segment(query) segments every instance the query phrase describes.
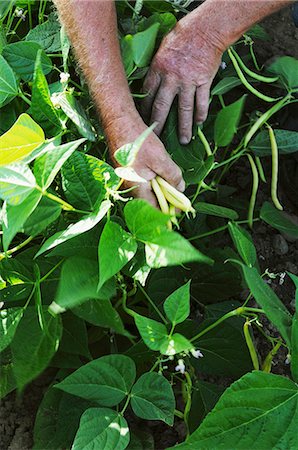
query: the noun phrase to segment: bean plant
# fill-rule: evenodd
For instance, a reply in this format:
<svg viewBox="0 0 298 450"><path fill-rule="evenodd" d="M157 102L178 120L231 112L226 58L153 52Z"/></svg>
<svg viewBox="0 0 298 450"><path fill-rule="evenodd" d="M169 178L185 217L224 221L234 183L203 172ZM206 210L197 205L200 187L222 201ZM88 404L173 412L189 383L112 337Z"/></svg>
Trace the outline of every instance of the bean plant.
<svg viewBox="0 0 298 450"><path fill-rule="evenodd" d="M136 176L130 167L145 136L119 150L120 173L110 165L105 138L85 81L72 55L69 41L51 2L44 0L1 0L0 7L0 188L1 207L0 302L1 398L16 390L20 396L27 385L49 368L53 378L38 409L34 430L34 449L159 449L150 433L138 430L140 421L159 421L169 428L184 423L185 440L176 447L180 449L298 449L298 315L291 313L268 284L268 271L262 273L251 234L255 222L262 222L297 239L298 228L284 212L279 193L279 154L289 154L298 150L298 132L282 129L280 121L283 111L296 101L298 89L298 60L284 55L264 69L256 56L254 40L268 39L261 26L256 26L226 52L211 91L209 116L203 127L194 127L191 144L180 145L177 133L177 108L173 106L161 137L173 160L181 167L195 216L179 212L171 231L168 226L170 217L141 199L133 199L133 191L123 188L123 179ZM132 94L138 103L143 96L141 86L152 57L162 38L188 10L190 2L118 1L117 5L119 33L123 62ZM242 193L229 184L229 177L241 167L251 176L251 187ZM287 377L270 373L274 359L282 349L286 350L290 371ZM260 355L255 344L255 336L261 336L268 349L268 355ZM265 203L257 202L260 184L267 183ZM298 290L298 276L288 273L294 284ZM272 173L265 177L264 164L269 167Z"/></svg>

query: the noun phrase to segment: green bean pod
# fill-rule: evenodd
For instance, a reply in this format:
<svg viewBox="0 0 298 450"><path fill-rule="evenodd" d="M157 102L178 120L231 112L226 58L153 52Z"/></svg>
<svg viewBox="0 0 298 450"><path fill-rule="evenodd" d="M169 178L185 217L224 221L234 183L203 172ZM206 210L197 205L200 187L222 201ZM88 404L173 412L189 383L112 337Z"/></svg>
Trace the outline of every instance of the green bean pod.
<svg viewBox="0 0 298 450"><path fill-rule="evenodd" d="M258 74L250 70L244 63L238 54L233 47L230 47L232 52L236 59L239 65L244 72L251 77L261 82L269 83L273 83L277 81L280 78L278 77L266 77L260 74Z"/></svg>
<svg viewBox="0 0 298 450"><path fill-rule="evenodd" d="M278 174L278 149L273 129L269 126L268 126L270 142L271 143L272 165L271 187L271 196L273 203L278 210L283 210L283 208L277 197Z"/></svg>

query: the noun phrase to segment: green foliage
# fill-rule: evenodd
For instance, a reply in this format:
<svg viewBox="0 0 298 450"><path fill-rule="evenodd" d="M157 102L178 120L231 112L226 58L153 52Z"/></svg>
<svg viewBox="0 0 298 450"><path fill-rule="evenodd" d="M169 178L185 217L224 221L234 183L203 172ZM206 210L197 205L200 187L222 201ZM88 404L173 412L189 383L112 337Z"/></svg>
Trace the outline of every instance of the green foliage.
<svg viewBox="0 0 298 450"><path fill-rule="evenodd" d="M17 80L15 75L12 69L6 61L2 55L0 55L0 66L1 70L0 81L0 107L3 107L16 97L18 93L18 89Z"/></svg>

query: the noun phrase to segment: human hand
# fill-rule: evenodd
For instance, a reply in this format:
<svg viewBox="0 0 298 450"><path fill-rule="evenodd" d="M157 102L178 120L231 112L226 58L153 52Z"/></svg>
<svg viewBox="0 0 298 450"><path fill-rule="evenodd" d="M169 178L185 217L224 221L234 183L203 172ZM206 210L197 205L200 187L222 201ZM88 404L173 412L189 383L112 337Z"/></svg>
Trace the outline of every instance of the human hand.
<svg viewBox="0 0 298 450"><path fill-rule="evenodd" d="M157 136L152 132L146 139L138 153L136 158L132 166L138 175L148 181L145 183L139 183L125 182L126 187L137 186L132 192L134 196L145 199L153 205L157 207L157 201L151 187L150 181L158 175L165 179L169 183L181 192L185 190L185 184L182 175L181 169L174 163L161 142ZM106 133L109 145L110 153L115 166L119 165L113 156L116 150L125 144L133 142L144 132L147 127L139 118L132 120L127 119L125 123L119 124L114 123L112 128L106 129Z"/></svg>
<svg viewBox="0 0 298 450"><path fill-rule="evenodd" d="M193 120L197 123L202 123L206 119L208 111L210 86L221 62L221 57L225 47L216 31L210 28L204 14L198 14L200 7L179 21L176 26L164 39L154 58L144 83L144 91L148 93L142 104L144 116L149 118L151 113L150 123L157 120L158 124L154 131L159 135L162 130L174 99L178 95L179 136L182 144L187 144L191 140Z"/></svg>

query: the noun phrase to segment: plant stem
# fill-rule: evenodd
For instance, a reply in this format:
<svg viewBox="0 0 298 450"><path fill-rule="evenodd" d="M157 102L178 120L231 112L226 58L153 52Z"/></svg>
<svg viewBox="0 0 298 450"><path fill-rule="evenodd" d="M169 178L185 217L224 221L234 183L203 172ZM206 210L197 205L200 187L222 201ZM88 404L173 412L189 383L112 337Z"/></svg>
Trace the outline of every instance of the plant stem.
<svg viewBox="0 0 298 450"><path fill-rule="evenodd" d="M209 144L203 132L200 127L199 125L197 131L198 136L200 139L203 145L207 155L207 157L212 156L212 152Z"/></svg>
<svg viewBox="0 0 298 450"><path fill-rule="evenodd" d="M250 354L254 369L257 370L259 370L259 363L257 354L251 336L249 329L249 328L251 325L249 320L246 320L246 321L243 327L244 335L248 349Z"/></svg>
<svg viewBox="0 0 298 450"><path fill-rule="evenodd" d="M31 106L31 101L24 95L22 91L19 91L18 96L26 103L30 106Z"/></svg>
<svg viewBox="0 0 298 450"><path fill-rule="evenodd" d="M127 408L130 402L131 396L131 394L128 394L127 397L126 401L120 413L123 417L125 411Z"/></svg>
<svg viewBox="0 0 298 450"><path fill-rule="evenodd" d="M139 282L138 285L138 286L152 307L159 316L164 323L167 324L168 322L163 315L159 309L143 288Z"/></svg>
<svg viewBox="0 0 298 450"><path fill-rule="evenodd" d="M6 255L12 255L14 253L18 251L30 243L33 239L33 237L31 236L25 240L15 247L11 249L6 252Z"/></svg>

